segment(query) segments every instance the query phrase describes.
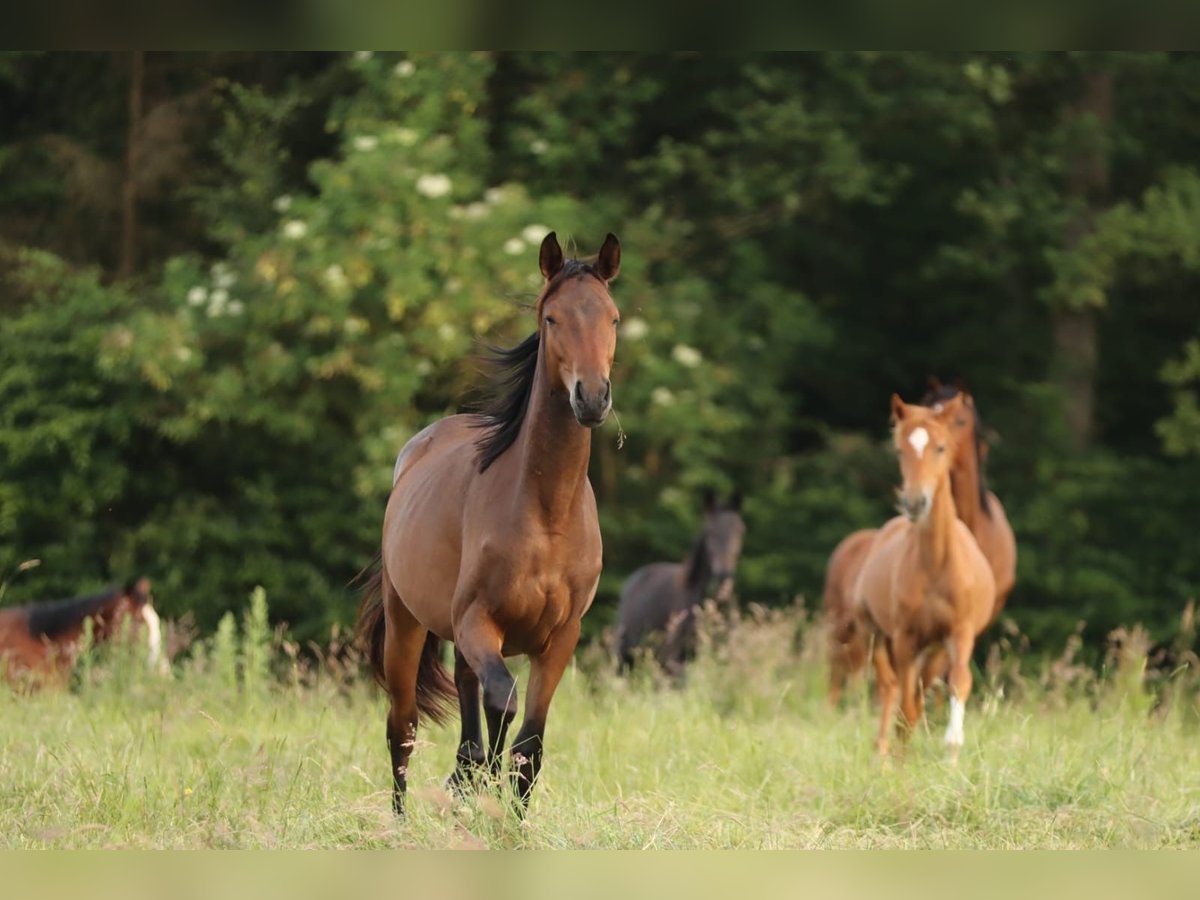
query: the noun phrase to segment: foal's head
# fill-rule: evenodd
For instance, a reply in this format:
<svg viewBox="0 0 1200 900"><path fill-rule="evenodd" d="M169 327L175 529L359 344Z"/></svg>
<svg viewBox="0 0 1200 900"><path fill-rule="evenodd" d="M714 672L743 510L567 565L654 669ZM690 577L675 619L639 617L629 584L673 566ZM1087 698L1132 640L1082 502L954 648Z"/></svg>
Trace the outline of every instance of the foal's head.
<svg viewBox="0 0 1200 900"><path fill-rule="evenodd" d="M962 399L960 395L943 403L938 411L921 406L905 404L898 395L893 394L891 403L894 426L893 439L900 463L902 484L898 492L900 509L910 521L921 522L927 517L932 507L935 492L940 484L947 480L956 449L956 436L950 423L962 413Z"/></svg>
<svg viewBox="0 0 1200 900"><path fill-rule="evenodd" d="M553 231L542 242L539 261L545 284L538 305L539 329L547 375L551 380L553 390L565 392L573 412L580 424L593 429L603 423L612 406L611 371L615 350L619 312L608 290L608 283L618 275L620 264L620 243L613 234L608 235L594 263L585 263L574 259L566 260Z"/></svg>
<svg viewBox="0 0 1200 900"><path fill-rule="evenodd" d="M741 498L736 492L727 503L721 504L711 492L705 495L704 547L710 566L718 600L726 600L732 593L735 570L742 550L746 527L740 512Z"/></svg>

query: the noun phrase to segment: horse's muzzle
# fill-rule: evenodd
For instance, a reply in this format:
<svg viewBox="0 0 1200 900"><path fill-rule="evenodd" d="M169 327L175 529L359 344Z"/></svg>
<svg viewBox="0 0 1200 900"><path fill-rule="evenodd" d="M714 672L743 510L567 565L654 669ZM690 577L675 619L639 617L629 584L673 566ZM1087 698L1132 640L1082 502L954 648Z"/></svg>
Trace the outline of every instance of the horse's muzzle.
<svg viewBox="0 0 1200 900"><path fill-rule="evenodd" d="M928 511L930 504L929 499L924 492L913 495L901 494L899 501L900 511L912 522L919 522L924 518Z"/></svg>
<svg viewBox="0 0 1200 900"><path fill-rule="evenodd" d="M607 377L599 380L590 390L585 387L582 379L576 381L570 399L572 410L580 424L589 428L599 427L605 421L612 406L611 382Z"/></svg>

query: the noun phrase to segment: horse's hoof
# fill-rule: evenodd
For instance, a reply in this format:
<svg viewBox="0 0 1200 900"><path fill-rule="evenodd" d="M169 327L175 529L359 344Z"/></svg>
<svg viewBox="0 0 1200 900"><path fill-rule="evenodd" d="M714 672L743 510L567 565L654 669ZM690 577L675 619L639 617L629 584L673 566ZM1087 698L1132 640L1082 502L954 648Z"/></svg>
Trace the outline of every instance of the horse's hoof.
<svg viewBox="0 0 1200 900"><path fill-rule="evenodd" d="M457 797L461 798L466 796L472 784L471 780L463 775L460 771L456 770L446 778L444 785L445 790Z"/></svg>

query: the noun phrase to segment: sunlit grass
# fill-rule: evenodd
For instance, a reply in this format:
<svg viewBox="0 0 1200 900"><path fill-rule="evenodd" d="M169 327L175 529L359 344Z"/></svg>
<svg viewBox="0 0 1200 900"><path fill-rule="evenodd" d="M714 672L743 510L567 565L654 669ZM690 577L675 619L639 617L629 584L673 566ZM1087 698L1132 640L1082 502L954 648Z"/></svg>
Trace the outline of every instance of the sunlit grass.
<svg viewBox="0 0 1200 900"><path fill-rule="evenodd" d="M765 615L705 649L682 687L664 685L644 672L628 682L613 677L596 650L586 651L564 679L551 710L545 767L526 821L510 815L506 793L485 789L467 801L450 796L441 786L452 765L458 726L422 729L410 767L410 815L401 823L390 814L382 696L369 685L322 671L269 682L251 666L238 689L235 667L258 657L231 648L228 628L215 647L177 664L170 682L142 672L138 658L115 656L95 662L75 690L20 696L0 691L0 807L5 825L1 844L12 847L1108 847L1196 846L1200 841L1200 759L1195 692L1189 687L1160 709L1128 676L1066 687L1028 677L981 678L967 714L967 744L956 766L941 751L944 711L934 704L927 727L914 736L903 758L881 765L871 747L877 716L861 696L841 712L828 709L815 638L797 646L798 618ZM267 639L250 615L251 644Z"/></svg>

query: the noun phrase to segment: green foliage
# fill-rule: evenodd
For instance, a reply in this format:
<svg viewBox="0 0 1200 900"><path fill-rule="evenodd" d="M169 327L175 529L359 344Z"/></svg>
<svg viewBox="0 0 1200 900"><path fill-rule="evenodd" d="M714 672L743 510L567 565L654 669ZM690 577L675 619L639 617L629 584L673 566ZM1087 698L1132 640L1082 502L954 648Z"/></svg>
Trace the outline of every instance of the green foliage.
<svg viewBox="0 0 1200 900"><path fill-rule="evenodd" d="M124 56L32 54L0 60L0 108L12 110L16 139L0 142L0 194L17 212L0 229L0 574L35 556L45 565L12 584L8 601L70 594L146 572L167 615L192 611L204 631L221 624L212 665L229 677L241 666L228 604L262 585L274 616L308 639L354 616L349 580L374 553L395 453L424 424L457 409L479 382L471 357L479 341L515 342L533 326L522 306L538 290L537 244L551 228L580 255L593 252L609 229L623 238L623 270L614 290L624 317L614 376L616 423L594 441L592 477L600 503L607 563L589 633L605 625L624 576L646 561L683 557L696 529L702 488L744 490L749 531L738 588L744 602L816 604L826 557L843 534L888 516L896 470L883 445L890 392L917 400L928 374L967 378L990 430L992 483L1017 531L1021 559L1011 611L1039 647L1053 646L1087 617L1089 638L1137 619L1164 631L1200 581L1188 540L1200 494L1200 475L1169 457L1200 453L1200 352L1196 334L1198 168L1200 57L1189 54L832 53L797 56L677 54L214 54L147 57L146 145L156 152L155 182L138 187L140 269L118 280L113 257L129 82ZM1078 443L1063 414L1074 372L1096 396L1088 442ZM1092 317L1094 344L1073 348L1061 339L1064 315ZM1113 86L1111 110L1087 92L1103 82Z"/></svg>

